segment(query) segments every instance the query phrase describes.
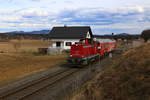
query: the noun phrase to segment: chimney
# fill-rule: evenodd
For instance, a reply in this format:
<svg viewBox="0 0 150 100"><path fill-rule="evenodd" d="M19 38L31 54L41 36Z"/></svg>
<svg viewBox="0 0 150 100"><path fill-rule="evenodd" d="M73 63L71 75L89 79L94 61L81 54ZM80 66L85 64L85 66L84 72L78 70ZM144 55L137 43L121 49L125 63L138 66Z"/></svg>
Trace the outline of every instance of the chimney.
<svg viewBox="0 0 150 100"><path fill-rule="evenodd" d="M64 27L67 27L66 23L65 25L64 23Z"/></svg>

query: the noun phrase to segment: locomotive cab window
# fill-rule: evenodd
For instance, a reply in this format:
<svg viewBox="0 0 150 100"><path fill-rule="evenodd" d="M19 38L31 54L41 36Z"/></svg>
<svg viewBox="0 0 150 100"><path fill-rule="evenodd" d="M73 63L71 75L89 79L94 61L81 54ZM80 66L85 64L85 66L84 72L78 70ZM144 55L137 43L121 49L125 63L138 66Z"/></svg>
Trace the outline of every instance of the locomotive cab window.
<svg viewBox="0 0 150 100"><path fill-rule="evenodd" d="M73 44L78 44L80 42L76 42Z"/></svg>
<svg viewBox="0 0 150 100"><path fill-rule="evenodd" d="M78 42L81 43L85 43L85 41L86 40L82 39Z"/></svg>
<svg viewBox="0 0 150 100"><path fill-rule="evenodd" d="M66 46L71 46L73 44L70 42L66 42Z"/></svg>
<svg viewBox="0 0 150 100"><path fill-rule="evenodd" d="M88 43L92 43L92 40L90 39L88 39Z"/></svg>

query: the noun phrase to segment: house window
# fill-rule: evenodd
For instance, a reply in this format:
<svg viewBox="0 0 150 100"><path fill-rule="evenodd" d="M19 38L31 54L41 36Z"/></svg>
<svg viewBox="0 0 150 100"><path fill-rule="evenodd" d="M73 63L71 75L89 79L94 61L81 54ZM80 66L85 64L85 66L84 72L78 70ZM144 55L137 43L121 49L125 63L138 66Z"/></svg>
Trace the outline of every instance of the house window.
<svg viewBox="0 0 150 100"><path fill-rule="evenodd" d="M61 42L56 42L56 47L61 47Z"/></svg>
<svg viewBox="0 0 150 100"><path fill-rule="evenodd" d="M78 44L80 42L75 42L75 44Z"/></svg>
<svg viewBox="0 0 150 100"><path fill-rule="evenodd" d="M71 46L73 44L70 42L66 42L66 46Z"/></svg>

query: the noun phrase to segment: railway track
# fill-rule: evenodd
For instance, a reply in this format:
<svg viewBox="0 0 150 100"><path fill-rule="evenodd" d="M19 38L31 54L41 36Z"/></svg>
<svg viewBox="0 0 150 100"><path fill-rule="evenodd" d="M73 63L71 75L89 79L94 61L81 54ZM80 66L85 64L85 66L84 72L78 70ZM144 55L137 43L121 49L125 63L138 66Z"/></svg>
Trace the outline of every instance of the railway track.
<svg viewBox="0 0 150 100"><path fill-rule="evenodd" d="M61 80L62 80L74 73L78 71L80 69L76 68L66 68L68 69L61 70L54 73L52 73L40 78L39 79L23 85L19 87L4 91L3 93L0 93L0 100L23 100L36 93L37 93L42 90L53 85Z"/></svg>

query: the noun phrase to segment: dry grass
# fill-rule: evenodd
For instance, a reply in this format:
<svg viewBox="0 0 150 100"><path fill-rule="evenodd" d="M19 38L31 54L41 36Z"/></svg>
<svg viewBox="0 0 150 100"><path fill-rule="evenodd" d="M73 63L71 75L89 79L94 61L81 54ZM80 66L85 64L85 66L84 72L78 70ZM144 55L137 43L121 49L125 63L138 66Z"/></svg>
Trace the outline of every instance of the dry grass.
<svg viewBox="0 0 150 100"><path fill-rule="evenodd" d="M52 44L48 41L34 40L11 40L7 42L0 42L0 52L1 50L0 57L0 83L5 83L5 82L19 78L33 73L36 72L42 71L47 69L58 64L65 62L66 55L34 55L33 52L37 52L38 48L45 47L51 46L49 45ZM14 47L15 42L16 43L19 43L20 45L17 52L16 51Z"/></svg>
<svg viewBox="0 0 150 100"><path fill-rule="evenodd" d="M119 58L114 60L112 66L108 69L101 73L89 84L86 87L80 95L82 99L78 98L73 100L150 100L150 56L150 44L144 44L146 45L133 49L132 49L126 52L120 57Z"/></svg>
<svg viewBox="0 0 150 100"><path fill-rule="evenodd" d="M49 41L35 40L11 40L7 42L0 42L0 52L8 53L9 51L9 53L12 52L16 52L16 49L15 47L17 44L18 48L17 47L18 51L17 52L32 51L36 52L38 49L37 48L47 47L51 45L51 42Z"/></svg>
<svg viewBox="0 0 150 100"><path fill-rule="evenodd" d="M13 53L9 54L8 53L6 54L0 54L0 82L6 82L6 81L15 79L26 75L31 74L31 73L40 71L45 70L53 66L64 62L66 57L65 55L45 55L37 56L30 54L15 54L17 53L11 54Z"/></svg>

